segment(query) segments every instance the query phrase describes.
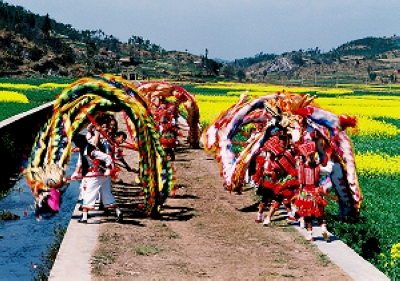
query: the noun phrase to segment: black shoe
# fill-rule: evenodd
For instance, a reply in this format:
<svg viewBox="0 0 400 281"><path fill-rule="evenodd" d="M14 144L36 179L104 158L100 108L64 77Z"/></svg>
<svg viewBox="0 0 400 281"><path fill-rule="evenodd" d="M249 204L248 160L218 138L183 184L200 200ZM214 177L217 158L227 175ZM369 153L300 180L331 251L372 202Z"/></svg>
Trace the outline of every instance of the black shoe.
<svg viewBox="0 0 400 281"><path fill-rule="evenodd" d="M116 222L120 222L119 223L123 222L123 213L121 212L118 216L117 214Z"/></svg>
<svg viewBox="0 0 400 281"><path fill-rule="evenodd" d="M79 218L78 223L82 223L87 224L87 220L81 219L80 220Z"/></svg>

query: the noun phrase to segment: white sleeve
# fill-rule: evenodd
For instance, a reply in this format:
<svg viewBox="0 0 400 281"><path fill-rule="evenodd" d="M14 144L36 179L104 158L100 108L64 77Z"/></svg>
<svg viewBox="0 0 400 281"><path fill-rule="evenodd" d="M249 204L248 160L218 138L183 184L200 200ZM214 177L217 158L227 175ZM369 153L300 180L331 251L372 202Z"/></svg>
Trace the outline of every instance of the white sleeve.
<svg viewBox="0 0 400 281"><path fill-rule="evenodd" d="M321 166L320 169L320 174L323 175L330 174L332 171L334 163L332 161L328 161L327 165L325 166Z"/></svg>
<svg viewBox="0 0 400 281"><path fill-rule="evenodd" d="M93 150L91 156L102 161L104 161L106 166L108 167L109 166L113 163L112 157L109 155L105 153L98 150Z"/></svg>

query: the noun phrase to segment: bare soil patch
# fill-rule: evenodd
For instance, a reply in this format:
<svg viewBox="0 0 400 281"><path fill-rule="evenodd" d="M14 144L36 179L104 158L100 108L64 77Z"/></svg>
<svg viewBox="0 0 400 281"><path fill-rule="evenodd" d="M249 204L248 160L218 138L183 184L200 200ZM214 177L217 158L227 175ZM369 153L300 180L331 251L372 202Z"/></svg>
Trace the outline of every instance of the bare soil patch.
<svg viewBox="0 0 400 281"><path fill-rule="evenodd" d="M291 226L287 224L284 216L275 216L272 226L265 227L254 222L257 208L253 190L247 189L241 196L223 189L218 164L211 155L200 149L181 148L177 153L175 163L178 188L175 198L169 198L163 207L160 219L142 218L126 218L123 224L113 222L114 217L105 217L99 228L98 243L92 257L92 280L253 280L352 280L343 270L334 264L311 243L307 241ZM121 172L120 179L126 183L134 182L134 173ZM137 157L130 152L126 151L128 162Z"/></svg>

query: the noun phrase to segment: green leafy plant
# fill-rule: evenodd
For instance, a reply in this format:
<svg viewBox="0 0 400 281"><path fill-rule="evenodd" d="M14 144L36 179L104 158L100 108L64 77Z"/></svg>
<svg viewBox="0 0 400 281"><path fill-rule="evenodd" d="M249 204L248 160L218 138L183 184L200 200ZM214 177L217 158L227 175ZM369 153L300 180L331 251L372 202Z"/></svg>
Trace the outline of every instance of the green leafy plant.
<svg viewBox="0 0 400 281"><path fill-rule="evenodd" d="M150 245L144 244L146 245L142 245L136 246L135 245L134 250L137 255L144 256L152 256L157 254L163 251L163 250L154 245Z"/></svg>

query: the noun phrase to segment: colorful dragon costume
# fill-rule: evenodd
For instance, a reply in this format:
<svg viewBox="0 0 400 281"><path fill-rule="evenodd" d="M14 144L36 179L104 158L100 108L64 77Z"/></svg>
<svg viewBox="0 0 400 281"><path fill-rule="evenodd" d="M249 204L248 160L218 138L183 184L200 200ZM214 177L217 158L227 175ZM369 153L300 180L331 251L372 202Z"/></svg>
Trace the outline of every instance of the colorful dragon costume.
<svg viewBox="0 0 400 281"><path fill-rule="evenodd" d="M291 141L295 147L302 143L305 136L308 132L315 132L325 145L317 148L323 160L327 148L332 150L335 157L333 169L330 178L333 186L339 198L340 216L358 214L362 200L362 194L358 183L352 146L351 141L345 129L356 126L356 118L345 115L338 116L317 106L309 95L302 96L283 92L248 100L246 93L242 94L238 102L219 115L215 122L208 126L203 134L204 147L206 151L215 153L217 160L220 164L221 174L224 180L224 185L227 189L240 192L244 184L244 178L251 160L260 154L261 149L272 140L271 129L282 131L291 136ZM248 140L239 153L234 152L234 138L249 123L261 123L263 129L257 132ZM288 163L276 163L284 166Z"/></svg>
<svg viewBox="0 0 400 281"><path fill-rule="evenodd" d="M165 157L165 153L158 139L158 134L155 130L154 119L148 107L146 100L133 84L119 77L108 75L102 75L91 78L83 78L72 84L61 93L55 102L52 116L36 136L26 171L26 178L38 202L53 192L58 190L66 184L65 171L70 158L73 137L85 128L95 117L105 112L124 112L127 119L127 128L137 145L139 157L139 176L143 184L145 200L144 205L144 212L149 215L160 210L160 207L169 195L173 186L173 174L170 164Z"/></svg>
<svg viewBox="0 0 400 281"><path fill-rule="evenodd" d="M138 89L149 102L152 111L156 118L158 116L169 116L167 113L168 110L173 111L177 110L179 113L179 108L182 104L187 114L186 119L179 115L177 127L179 129L184 129L188 130L188 134L187 141L192 148L198 148L199 144L200 132L199 134L200 122L199 109L194 95L190 93L181 87L171 83L165 82L147 82L139 85ZM172 109L164 108L166 109L160 108L164 104L159 100L164 100L166 99L172 100L168 102L169 107L177 107ZM171 119L166 121L172 121Z"/></svg>

